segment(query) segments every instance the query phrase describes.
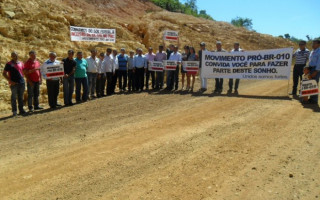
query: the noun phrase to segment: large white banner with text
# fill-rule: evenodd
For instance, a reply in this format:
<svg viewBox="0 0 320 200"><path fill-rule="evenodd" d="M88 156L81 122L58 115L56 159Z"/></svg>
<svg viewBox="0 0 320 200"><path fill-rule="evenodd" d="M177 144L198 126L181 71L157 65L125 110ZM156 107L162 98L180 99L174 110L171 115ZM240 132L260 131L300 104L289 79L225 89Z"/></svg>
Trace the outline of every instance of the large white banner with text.
<svg viewBox="0 0 320 200"><path fill-rule="evenodd" d="M70 31L71 41L83 41L102 42L108 42L115 43L116 39L116 30L114 29L104 29L92 28L80 27L70 26Z"/></svg>

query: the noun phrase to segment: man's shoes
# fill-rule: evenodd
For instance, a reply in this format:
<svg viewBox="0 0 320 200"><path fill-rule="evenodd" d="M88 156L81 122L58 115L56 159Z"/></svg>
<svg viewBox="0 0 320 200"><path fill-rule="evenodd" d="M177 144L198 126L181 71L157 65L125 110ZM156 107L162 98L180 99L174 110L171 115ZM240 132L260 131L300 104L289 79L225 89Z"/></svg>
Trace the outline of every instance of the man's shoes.
<svg viewBox="0 0 320 200"><path fill-rule="evenodd" d="M33 112L33 110L34 112L33 107L29 107L28 110L29 108L29 112Z"/></svg>
<svg viewBox="0 0 320 200"><path fill-rule="evenodd" d="M230 89L226 92L229 94L233 93L232 92L232 89Z"/></svg>
<svg viewBox="0 0 320 200"><path fill-rule="evenodd" d="M296 93L298 92L295 91L293 91L288 94L291 95L296 96L297 94Z"/></svg>
<svg viewBox="0 0 320 200"><path fill-rule="evenodd" d="M238 90L234 90L234 94L238 94Z"/></svg>
<svg viewBox="0 0 320 200"><path fill-rule="evenodd" d="M21 115L27 114L26 113L26 111L24 110L22 110L18 113Z"/></svg>
<svg viewBox="0 0 320 200"><path fill-rule="evenodd" d="M15 117L17 116L17 112L13 112L12 116Z"/></svg>
<svg viewBox="0 0 320 200"><path fill-rule="evenodd" d="M62 107L62 105L57 103L56 106L57 107Z"/></svg>
<svg viewBox="0 0 320 200"><path fill-rule="evenodd" d="M39 106L38 106L33 109L35 110L42 110L43 108Z"/></svg>
<svg viewBox="0 0 320 200"><path fill-rule="evenodd" d="M309 99L308 102L308 104L317 104L319 103L313 100L314 99Z"/></svg>

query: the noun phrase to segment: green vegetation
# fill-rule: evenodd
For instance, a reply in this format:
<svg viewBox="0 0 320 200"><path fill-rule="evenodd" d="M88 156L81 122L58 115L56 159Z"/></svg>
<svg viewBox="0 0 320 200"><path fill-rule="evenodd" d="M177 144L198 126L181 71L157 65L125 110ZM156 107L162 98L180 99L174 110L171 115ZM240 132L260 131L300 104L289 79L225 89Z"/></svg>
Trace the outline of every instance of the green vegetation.
<svg viewBox="0 0 320 200"><path fill-rule="evenodd" d="M239 17L237 17L231 20L231 24L237 27L243 27L249 30L253 30L252 27L252 19Z"/></svg>
<svg viewBox="0 0 320 200"><path fill-rule="evenodd" d="M289 36L291 35L288 33L287 33L283 35L279 35L279 37L284 38L293 42L297 43L298 44L301 40L305 40L303 39L300 39L293 36ZM320 37L314 38L312 38L308 35L306 35L307 40L306 40L309 44L310 43L313 41L311 40L320 39Z"/></svg>
<svg viewBox="0 0 320 200"><path fill-rule="evenodd" d="M198 9L196 4L196 0L187 0L184 4L182 3L178 0L151 0L152 2L158 6L171 12L178 12L190 15L197 17L205 18L206 19L213 20L213 18L205 12L207 11L205 10L200 10L198 13Z"/></svg>

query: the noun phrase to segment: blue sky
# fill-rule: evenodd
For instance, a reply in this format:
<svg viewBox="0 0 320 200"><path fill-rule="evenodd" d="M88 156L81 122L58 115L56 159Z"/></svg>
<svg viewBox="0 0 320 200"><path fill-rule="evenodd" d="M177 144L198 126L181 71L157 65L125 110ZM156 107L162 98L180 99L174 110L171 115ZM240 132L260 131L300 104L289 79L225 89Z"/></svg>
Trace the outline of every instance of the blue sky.
<svg viewBox="0 0 320 200"><path fill-rule="evenodd" d="M260 33L269 34L275 36L283 35L287 33L300 39L306 39L306 35L313 37L320 37L320 0L197 0L198 11L203 9L216 20L229 22L238 16L252 19L253 29ZM185 2L184 0L180 2Z"/></svg>

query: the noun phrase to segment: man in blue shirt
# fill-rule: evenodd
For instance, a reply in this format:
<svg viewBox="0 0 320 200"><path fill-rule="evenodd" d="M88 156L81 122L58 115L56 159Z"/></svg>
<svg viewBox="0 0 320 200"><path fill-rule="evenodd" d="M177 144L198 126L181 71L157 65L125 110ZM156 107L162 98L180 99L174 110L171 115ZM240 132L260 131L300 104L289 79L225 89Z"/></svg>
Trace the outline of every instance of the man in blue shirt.
<svg viewBox="0 0 320 200"><path fill-rule="evenodd" d="M142 55L142 50L140 47L138 50L138 56L137 54L134 58L134 70L136 81L136 91L140 91L139 92L143 91L144 83L144 75L146 71L147 67L147 63L146 59L144 55Z"/></svg>
<svg viewBox="0 0 320 200"><path fill-rule="evenodd" d="M317 83L319 82L320 72L320 40L314 40L312 45L313 51L311 52L309 60L310 60L309 64L310 70L311 68L309 79L313 79L317 81ZM314 95L310 97L309 102L311 104L318 104L318 95Z"/></svg>
<svg viewBox="0 0 320 200"><path fill-rule="evenodd" d="M118 56L119 71L118 72L119 86L120 92L126 91L127 83L127 70L128 62L128 55L125 54L125 49L123 48L119 51L121 52Z"/></svg>
<svg viewBox="0 0 320 200"><path fill-rule="evenodd" d="M75 77L76 87L76 101L77 103L81 103L81 86L83 87L82 100L84 102L86 102L88 99L88 79L87 74L88 64L86 59L83 59L83 55L82 52L77 52L77 58L75 59L76 63Z"/></svg>

